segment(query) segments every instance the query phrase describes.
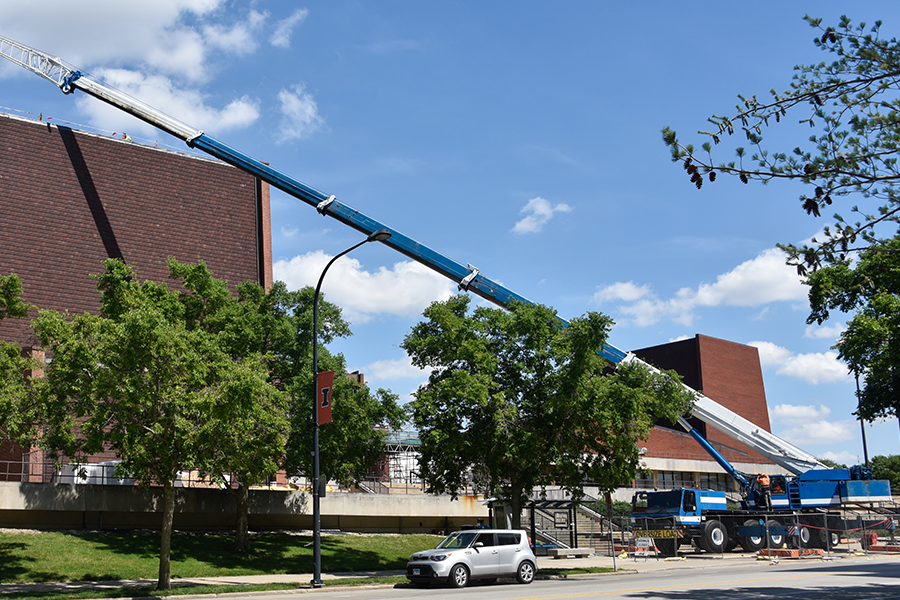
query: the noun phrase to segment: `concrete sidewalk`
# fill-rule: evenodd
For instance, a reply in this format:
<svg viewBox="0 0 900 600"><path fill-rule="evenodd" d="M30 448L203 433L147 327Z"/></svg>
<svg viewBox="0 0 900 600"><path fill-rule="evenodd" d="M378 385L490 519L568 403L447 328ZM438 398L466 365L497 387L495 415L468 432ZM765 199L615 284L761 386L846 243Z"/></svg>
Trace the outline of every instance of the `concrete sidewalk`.
<svg viewBox="0 0 900 600"><path fill-rule="evenodd" d="M822 557L807 557L799 559L781 559L777 561L764 561L754 554L732 553L717 555L687 551L681 553L679 557L667 559L655 556L618 558L603 556L556 559L548 557L538 557L538 578L549 569L579 569L591 567L605 567L612 569L615 563L616 572L623 574L643 573L662 570L715 568L724 566L753 565L769 562L776 563L782 561L810 560L821 561ZM156 580L144 580L29 583L19 584L0 584L0 596L16 593L71 592L93 589L97 590L154 586ZM280 583L294 584L309 591L316 591L308 587L313 576L308 573L284 574L173 579L173 586L190 584L229 585ZM354 578L400 576L406 575L404 570L388 570L384 571L322 573L323 581ZM826 560L881 558L898 560L899 556L893 555L838 553L830 556ZM575 575L587 577L594 576L603 577L615 573Z"/></svg>

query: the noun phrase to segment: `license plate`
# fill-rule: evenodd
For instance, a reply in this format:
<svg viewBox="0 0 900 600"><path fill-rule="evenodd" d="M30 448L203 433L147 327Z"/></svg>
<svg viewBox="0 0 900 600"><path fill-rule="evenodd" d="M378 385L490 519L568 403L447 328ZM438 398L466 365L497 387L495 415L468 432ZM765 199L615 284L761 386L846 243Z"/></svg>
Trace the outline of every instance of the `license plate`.
<svg viewBox="0 0 900 600"><path fill-rule="evenodd" d="M412 570L412 574L415 575L420 575L420 569L418 568L413 568Z"/></svg>

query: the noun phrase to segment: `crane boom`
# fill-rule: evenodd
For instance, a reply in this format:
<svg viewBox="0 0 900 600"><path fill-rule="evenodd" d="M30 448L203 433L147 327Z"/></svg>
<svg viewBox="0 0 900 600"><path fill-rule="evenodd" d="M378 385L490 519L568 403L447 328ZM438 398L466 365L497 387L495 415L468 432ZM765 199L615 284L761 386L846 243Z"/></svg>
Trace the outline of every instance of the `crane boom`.
<svg viewBox="0 0 900 600"><path fill-rule="evenodd" d="M406 256L456 282L461 290L469 291L505 309L514 301L531 302L486 276L470 264L464 265L441 254L348 205L277 170L156 109L65 63L61 59L0 36L0 55L51 82L67 94L79 89L186 142L191 147L195 147L260 179L315 208L319 213L333 218L367 235L383 228L391 231L391 238L382 242ZM767 458L796 474L821 465L814 456L771 434L696 391L683 386L698 396L693 414L715 428L752 448ZM632 354L605 344L599 353L613 364L637 361L646 364Z"/></svg>

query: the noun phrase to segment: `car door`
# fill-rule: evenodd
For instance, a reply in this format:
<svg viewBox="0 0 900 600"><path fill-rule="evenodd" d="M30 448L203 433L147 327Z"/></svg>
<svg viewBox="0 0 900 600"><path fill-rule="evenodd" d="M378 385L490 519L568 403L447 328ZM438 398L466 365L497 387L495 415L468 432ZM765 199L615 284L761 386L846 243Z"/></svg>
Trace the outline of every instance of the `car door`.
<svg viewBox="0 0 900 600"><path fill-rule="evenodd" d="M516 570L524 544L528 543L523 540L524 536L520 533L514 532L497 532L498 568L500 574L513 574Z"/></svg>
<svg viewBox="0 0 900 600"><path fill-rule="evenodd" d="M478 536L470 549L469 559L471 566L471 573L473 577L492 577L496 576L498 567L498 548L496 544L496 535L492 532L481 532Z"/></svg>

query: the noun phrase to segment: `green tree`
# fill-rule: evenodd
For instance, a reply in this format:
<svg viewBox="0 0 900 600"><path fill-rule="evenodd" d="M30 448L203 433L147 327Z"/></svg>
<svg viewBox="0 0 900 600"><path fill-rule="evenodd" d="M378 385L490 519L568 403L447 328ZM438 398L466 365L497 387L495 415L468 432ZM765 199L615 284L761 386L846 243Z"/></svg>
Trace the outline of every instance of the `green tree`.
<svg viewBox="0 0 900 600"><path fill-rule="evenodd" d="M469 311L469 297L461 295L431 305L424 312L425 320L414 326L402 344L416 366L433 369L428 382L419 388L411 405L412 418L421 438L420 473L431 492L457 494L471 483L477 491L504 501L511 509L517 527L522 506L535 489L556 483L580 499L586 480L607 492L632 480L639 469L638 441L646 438L657 417L673 419L691 409L693 398L674 373L658 374L637 363L620 365L615 372L605 372L611 365L599 355L613 321L598 313L589 313L562 328L554 310L543 306L515 302L508 311L483 307Z"/></svg>
<svg viewBox="0 0 900 600"><path fill-rule="evenodd" d="M712 130L698 132L708 138L699 149L680 142L672 128L663 128L663 139L671 149L673 161L681 162L697 189L720 174L734 175L742 181L796 180L808 185L800 200L803 210L816 217L845 196L860 196L866 205L847 207L855 216L852 223L836 213L833 226L825 227L823 236L799 247L788 243L781 246L802 274L864 248L881 246L895 234L900 211L900 203L895 186L900 176L897 163L900 132L900 41L880 38L881 21L869 29L864 22L855 26L844 16L836 27L824 27L820 19L805 16L805 20L817 31L816 46L834 56L832 62L796 66L790 88L782 92L771 90L769 99L738 95L740 102L729 116L711 115ZM818 130L806 143L791 150L769 150L762 135L770 126L789 121L796 113L798 122ZM713 148L735 134L745 139L750 149L740 146L735 148L736 160L716 164Z"/></svg>
<svg viewBox="0 0 900 600"><path fill-rule="evenodd" d="M335 377L332 392L332 423L320 426L320 472L323 477L347 484L359 482L384 455L387 430L402 428L405 415L396 395L389 390L379 389L374 392L349 375L344 355L330 353L326 346L336 338L350 335L349 325L343 319L340 308L325 301L324 294L320 294L318 313L319 332L318 365L320 372L335 370ZM291 431L287 446L286 471L306 474L308 478L312 477L313 424L312 415L314 396L312 370L312 315L314 288L306 287L296 292L279 291L278 302L287 328L294 332L281 346L283 350L277 370L291 396Z"/></svg>
<svg viewBox="0 0 900 600"><path fill-rule="evenodd" d="M28 369L38 367L31 358L25 357L19 344L0 340L0 420L8 435L13 436L21 425L20 415L22 406L26 404L28 385L26 373ZM22 300L22 286L20 278L14 273L7 276L0 276L0 321L7 317L18 318L27 317L30 305Z"/></svg>
<svg viewBox="0 0 900 600"><path fill-rule="evenodd" d="M221 418L233 418L237 403L269 394L266 365L257 354L238 361L225 352L216 336L196 325L190 310L195 304L189 292L171 290L163 283L138 281L131 267L114 258L104 262L105 271L97 276L102 306L99 315L83 314L71 318L56 311L42 310L33 324L45 347L53 353L52 367L34 386L36 401L30 406L31 437L58 459L64 454L77 463L100 451L113 451L121 461L120 472L134 477L142 486L158 485L162 490L163 499L158 590L170 588L170 550L175 501L175 481L180 471L204 464L222 431Z"/></svg>
<svg viewBox="0 0 900 600"><path fill-rule="evenodd" d="M237 361L259 355L265 360L271 389L267 396L255 398L232 418L218 421L224 429L220 435L221 443L202 467L205 472L222 480L234 493L238 504L235 546L240 552L249 550L248 511L248 488L275 474L280 463L290 473L312 474L312 424L310 420L313 405L312 374L312 309L314 290L311 286L291 293L283 282L276 282L269 291L251 281L238 285L236 297L231 296L224 282L213 278L204 265L175 265L170 265L174 276L183 278L184 284L193 294L185 300L188 322L217 336L225 351ZM336 338L351 335L349 324L343 319L340 308L319 297L319 370L335 370L333 422L322 428L320 438L321 469L324 476L346 483L360 480L383 454L385 430L377 426L400 427L404 414L394 394L380 389L373 395L367 387L357 385L348 377L344 357L331 355L326 346ZM225 403L233 409L235 403Z"/></svg>
<svg viewBox="0 0 900 600"><path fill-rule="evenodd" d="M5 276L0 276L0 322L5 318L11 317L26 318L31 305L22 300L22 292L23 292L21 280L15 273Z"/></svg>
<svg viewBox="0 0 900 600"><path fill-rule="evenodd" d="M709 139L697 151L692 144L682 144L671 128L663 128L663 139L671 149L673 161L681 162L697 189L720 174L734 175L745 183L751 181L795 180L807 185L799 200L807 214L818 217L833 204L847 197L860 197L865 204L845 207L855 214L851 223L838 212L832 225L823 227L823 235L804 245L778 244L801 275L809 275L811 313L807 322L824 323L830 310L857 311L835 347L853 372L865 378L857 414L865 419L898 414L898 402L894 399L900 387L895 371L900 355L898 344L898 282L891 272L878 272L874 269L896 269L895 256L900 247L897 224L900 219L900 198L895 188L900 176L897 163L900 141L900 41L880 38L881 21L869 29L864 22L856 26L843 16L836 27L824 27L820 19L804 17L817 32L815 46L833 55L833 61L798 66L789 90L779 93L772 89L769 101L743 95L731 116L712 115L709 120L714 129L698 132ZM772 151L764 142L763 133L771 126L788 121L795 114L800 123L819 130L791 151ZM747 140L751 150L736 146L736 160L716 164L712 148L736 133ZM861 265L851 266L857 257Z"/></svg>
<svg viewBox="0 0 900 600"><path fill-rule="evenodd" d="M870 462L870 468L874 479L890 481L892 490L895 492L900 489L900 455L891 455L887 456L874 456Z"/></svg>
<svg viewBox="0 0 900 600"><path fill-rule="evenodd" d="M828 459L822 458L817 459L824 465L832 469L846 469L847 465Z"/></svg>
<svg viewBox="0 0 900 600"><path fill-rule="evenodd" d="M864 378L865 384L860 391L857 415L866 420L882 417L900 416L900 238L895 238L860 253L857 262L845 259L811 273L807 279L811 311L808 322L821 324L829 318L832 310L855 313L834 347L852 372Z"/></svg>
<svg viewBox="0 0 900 600"><path fill-rule="evenodd" d="M181 300L185 307L185 320L189 329L201 329L216 337L221 349L235 361L261 362L265 368L240 373L238 378L231 381L221 401L215 405L215 417L210 424L215 442L208 447L197 466L204 474L218 480L224 488L233 493L236 503L235 550L249 552L249 488L275 476L283 460L290 423L288 416L288 394L276 384L273 374L278 348L286 334L283 326L279 328L276 299L284 290L284 283L277 283L270 294L254 281L238 284L237 295L232 294L225 281L215 277L202 261L196 264L182 264L170 259L168 263L172 277L181 280L190 294L182 295Z"/></svg>

